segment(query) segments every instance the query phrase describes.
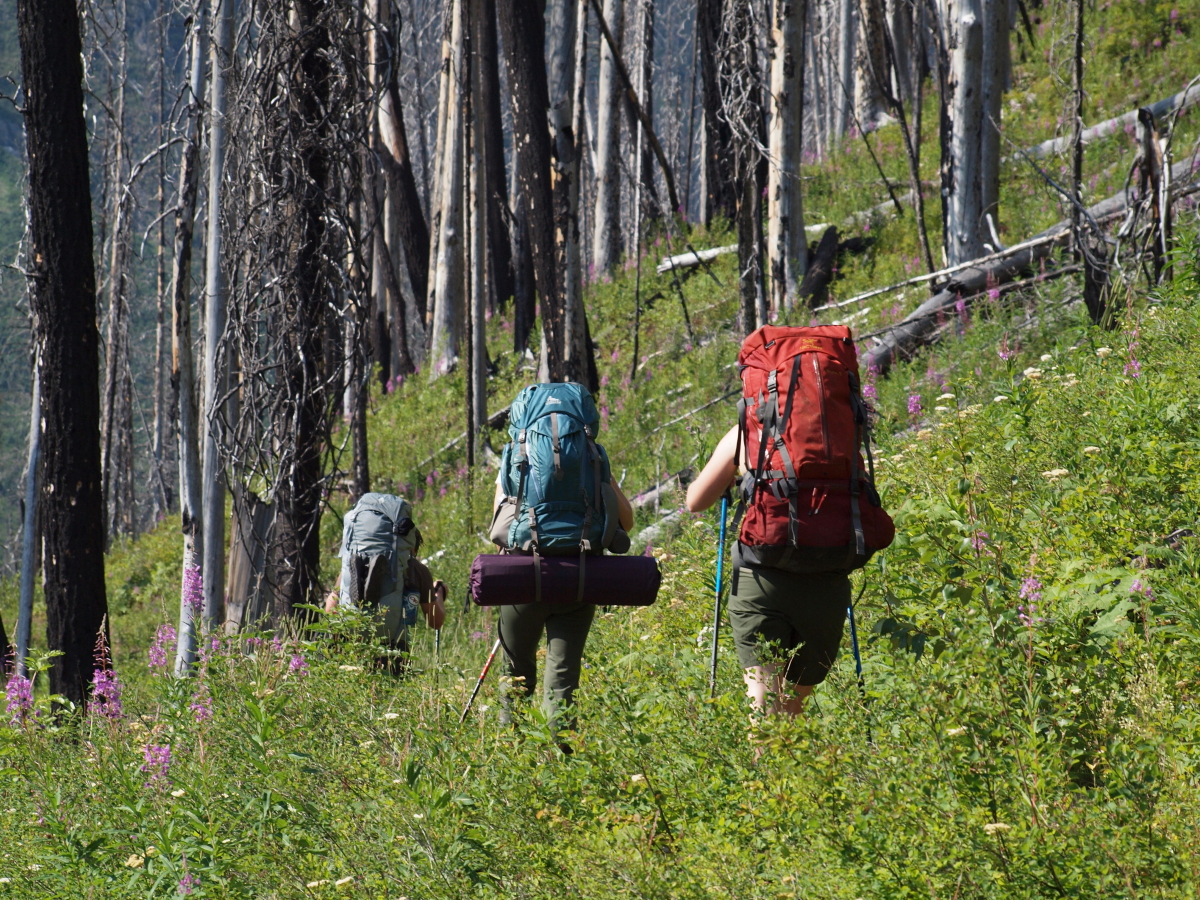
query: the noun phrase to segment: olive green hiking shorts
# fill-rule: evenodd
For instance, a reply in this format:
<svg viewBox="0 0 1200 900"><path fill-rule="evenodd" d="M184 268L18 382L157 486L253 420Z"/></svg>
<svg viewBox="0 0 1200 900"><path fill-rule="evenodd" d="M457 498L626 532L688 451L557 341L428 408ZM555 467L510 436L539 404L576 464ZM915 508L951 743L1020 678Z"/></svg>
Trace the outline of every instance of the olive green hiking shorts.
<svg viewBox="0 0 1200 900"><path fill-rule="evenodd" d="M837 655L851 594L850 579L842 573L797 574L771 568L751 568L743 566L735 575L736 591L730 598L728 612L740 665L744 668L767 664L785 664L784 676L792 683L809 686L823 682Z"/></svg>

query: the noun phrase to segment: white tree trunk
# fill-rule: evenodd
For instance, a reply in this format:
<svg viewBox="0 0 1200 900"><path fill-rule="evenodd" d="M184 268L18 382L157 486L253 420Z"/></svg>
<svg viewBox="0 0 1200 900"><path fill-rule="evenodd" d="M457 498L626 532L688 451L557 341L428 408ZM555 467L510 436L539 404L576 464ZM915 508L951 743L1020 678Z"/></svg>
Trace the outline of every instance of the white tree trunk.
<svg viewBox="0 0 1200 900"><path fill-rule="evenodd" d="M991 214L997 227L999 197L1001 146L1000 126L1009 65L1010 31L1009 0L988 0L984 5L985 17L983 39L982 84L982 107L983 113L981 163L981 208L984 215Z"/></svg>
<svg viewBox="0 0 1200 900"><path fill-rule="evenodd" d="M948 103L951 113L951 175L947 201L945 245L948 264L953 265L983 256L981 189L981 160L983 113L982 96L983 26L979 0L957 0L952 4L947 26L953 31L949 92L952 96Z"/></svg>
<svg viewBox="0 0 1200 900"><path fill-rule="evenodd" d="M438 167L440 180L435 186L439 199L439 215L431 232L434 252L431 256L433 271L427 308L433 316L430 359L430 374L433 379L445 373L456 363L462 319L463 291L462 201L464 176L463 161L463 117L462 94L465 87L461 82L463 67L463 0L451 0L451 27L448 65L443 70L445 111L439 113L439 119L445 119Z"/></svg>
<svg viewBox="0 0 1200 900"><path fill-rule="evenodd" d="M612 51L605 41L600 41L600 50L596 144L596 195L593 236L593 260L597 274L608 274L617 263L621 249L619 233L620 211L620 105L621 88ZM623 32L624 0L605 0L603 7L604 16L614 36L618 38Z"/></svg>
<svg viewBox="0 0 1200 900"><path fill-rule="evenodd" d="M839 140L845 135L852 120L851 113L853 109L855 81L854 75L855 49L857 25L855 12L856 4L855 0L840 0L838 23L838 41L836 67L831 80L831 90L835 112L834 123L834 139Z"/></svg>
<svg viewBox="0 0 1200 900"><path fill-rule="evenodd" d="M172 369L178 400L180 504L183 550L182 559L184 576L181 587L175 670L177 677L186 674L194 661L197 631L192 608L189 604L188 572L200 570L203 544L201 504L202 479L198 448L198 422L192 349L190 279L191 247L198 181L200 127L204 74L205 0L198 0L192 36L189 107L186 140L181 156L171 288L172 304Z"/></svg>
<svg viewBox="0 0 1200 900"><path fill-rule="evenodd" d="M469 376L471 380L471 434L475 443L472 449L473 461L478 465L482 457L482 442L487 423L487 390L486 314L488 293L487 274L487 202L489 187L483 149L482 71L478 63L471 65L471 103L469 181L467 204L467 226L469 230L469 283L470 295L468 309L471 355ZM470 0L470 20L472 24L472 49L479 48L479 23L486 10L482 0ZM479 60L476 54L471 62Z"/></svg>
<svg viewBox="0 0 1200 900"><path fill-rule="evenodd" d="M233 23L233 0L215 0L218 11L214 16L214 40L211 59L210 138L209 158L208 229L206 248L206 292L204 364L203 519L204 545L203 560L204 620L209 629L215 629L223 618L224 580L225 493L217 441L217 418L220 412L220 399L225 391L224 373L218 369L218 349L226 328L226 296L221 269L221 246L220 203L223 173L226 102L225 93L225 74L232 61Z"/></svg>
<svg viewBox="0 0 1200 900"><path fill-rule="evenodd" d="M768 195L768 249L771 310L776 311L790 309L806 268L807 246L803 222L800 160L803 105L807 0L773 0L771 26L769 168Z"/></svg>

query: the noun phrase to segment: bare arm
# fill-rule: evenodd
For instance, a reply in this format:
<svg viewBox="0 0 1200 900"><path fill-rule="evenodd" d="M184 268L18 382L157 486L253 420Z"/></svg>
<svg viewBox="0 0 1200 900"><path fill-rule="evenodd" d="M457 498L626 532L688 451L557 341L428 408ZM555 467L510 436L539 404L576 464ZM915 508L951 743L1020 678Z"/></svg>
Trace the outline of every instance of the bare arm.
<svg viewBox="0 0 1200 900"><path fill-rule="evenodd" d="M628 532L632 529L634 523L634 519L632 507L629 501L623 493L619 485L613 480L611 484L618 501L618 520L621 528Z"/></svg>
<svg viewBox="0 0 1200 900"><path fill-rule="evenodd" d="M333 588L327 596L324 609L327 614L332 614L337 608L339 600L341 581L341 572L339 569L339 573L335 581Z"/></svg>
<svg viewBox="0 0 1200 900"><path fill-rule="evenodd" d="M735 424L719 441L710 459L699 475L689 486L687 494L687 508L692 512L700 512L712 506L733 483L736 473L735 458L738 428Z"/></svg>
<svg viewBox="0 0 1200 900"><path fill-rule="evenodd" d="M425 617L427 625L436 630L441 628L445 620L446 614L444 605L447 594L446 585L440 580L435 580L432 593L433 599L431 603L421 603L420 607Z"/></svg>

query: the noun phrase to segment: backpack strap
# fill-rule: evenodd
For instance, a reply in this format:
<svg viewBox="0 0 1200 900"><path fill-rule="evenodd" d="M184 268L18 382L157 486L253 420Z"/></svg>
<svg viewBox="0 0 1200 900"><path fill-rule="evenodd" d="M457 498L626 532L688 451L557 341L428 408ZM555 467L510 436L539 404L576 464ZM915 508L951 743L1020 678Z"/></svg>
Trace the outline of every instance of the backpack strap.
<svg viewBox="0 0 1200 900"><path fill-rule="evenodd" d="M519 459L518 457L519 479L518 488L515 497L511 499L518 505L517 511L519 515L519 504L523 501L524 491L529 464L529 460L526 448L526 429L521 429L518 437L518 441Z"/></svg>
<svg viewBox="0 0 1200 900"><path fill-rule="evenodd" d="M531 504L525 504L528 512L533 554L532 558L534 567L535 601L539 603L542 597L540 559L538 552L538 540L536 514ZM517 505L517 517L520 513L520 505L524 500L524 492L529 465L529 459L526 447L527 434L525 429L521 429L518 436L518 448L520 454L518 464L520 472L518 490L515 498Z"/></svg>
<svg viewBox="0 0 1200 900"><path fill-rule="evenodd" d="M582 602L584 589L586 557L591 548L590 540L588 539L593 513L593 505L588 502L585 483L586 475L586 467L580 466L580 490L583 500L585 511L581 530L580 551L580 568L577 592L577 602ZM597 460L594 445L588 435L587 443L594 460ZM598 480L595 486L595 493L599 493ZM598 472L598 461L595 466Z"/></svg>
<svg viewBox="0 0 1200 900"><path fill-rule="evenodd" d="M787 428L799 382L801 369L801 354L797 354L793 359L792 370L788 394L782 418L782 429L777 419L774 431L776 445L780 452L783 463L786 480L786 496L789 501L789 544L796 545L798 541L798 485L794 466L784 440L783 433Z"/></svg>
<svg viewBox="0 0 1200 900"><path fill-rule="evenodd" d="M558 422L558 413L552 412L550 416L552 439L552 445L554 465L554 480L561 481L563 477L563 472L561 462L561 447Z"/></svg>
<svg viewBox="0 0 1200 900"><path fill-rule="evenodd" d="M851 496L850 500L852 523L855 539L856 555L866 556L865 538L862 525L860 503L860 472L857 459L852 459L851 464L850 489ZM850 380L851 396L855 422L855 449L862 445L864 432L865 416L858 390L856 378L851 373Z"/></svg>

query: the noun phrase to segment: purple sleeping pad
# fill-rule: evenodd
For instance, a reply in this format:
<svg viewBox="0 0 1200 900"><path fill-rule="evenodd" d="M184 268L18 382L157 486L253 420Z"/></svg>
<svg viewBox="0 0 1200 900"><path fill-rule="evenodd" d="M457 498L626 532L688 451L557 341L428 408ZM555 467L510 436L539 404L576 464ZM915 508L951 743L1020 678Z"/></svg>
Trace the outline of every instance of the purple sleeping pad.
<svg viewBox="0 0 1200 900"><path fill-rule="evenodd" d="M661 581L661 573L656 559L645 556L588 556L586 560L583 601L600 605L648 606L654 603ZM470 596L475 604L481 606L517 605L533 602L535 598L534 557L527 555L484 554L475 557L470 574ZM574 603L578 593L580 560L579 556L544 557L540 558L543 602Z"/></svg>

